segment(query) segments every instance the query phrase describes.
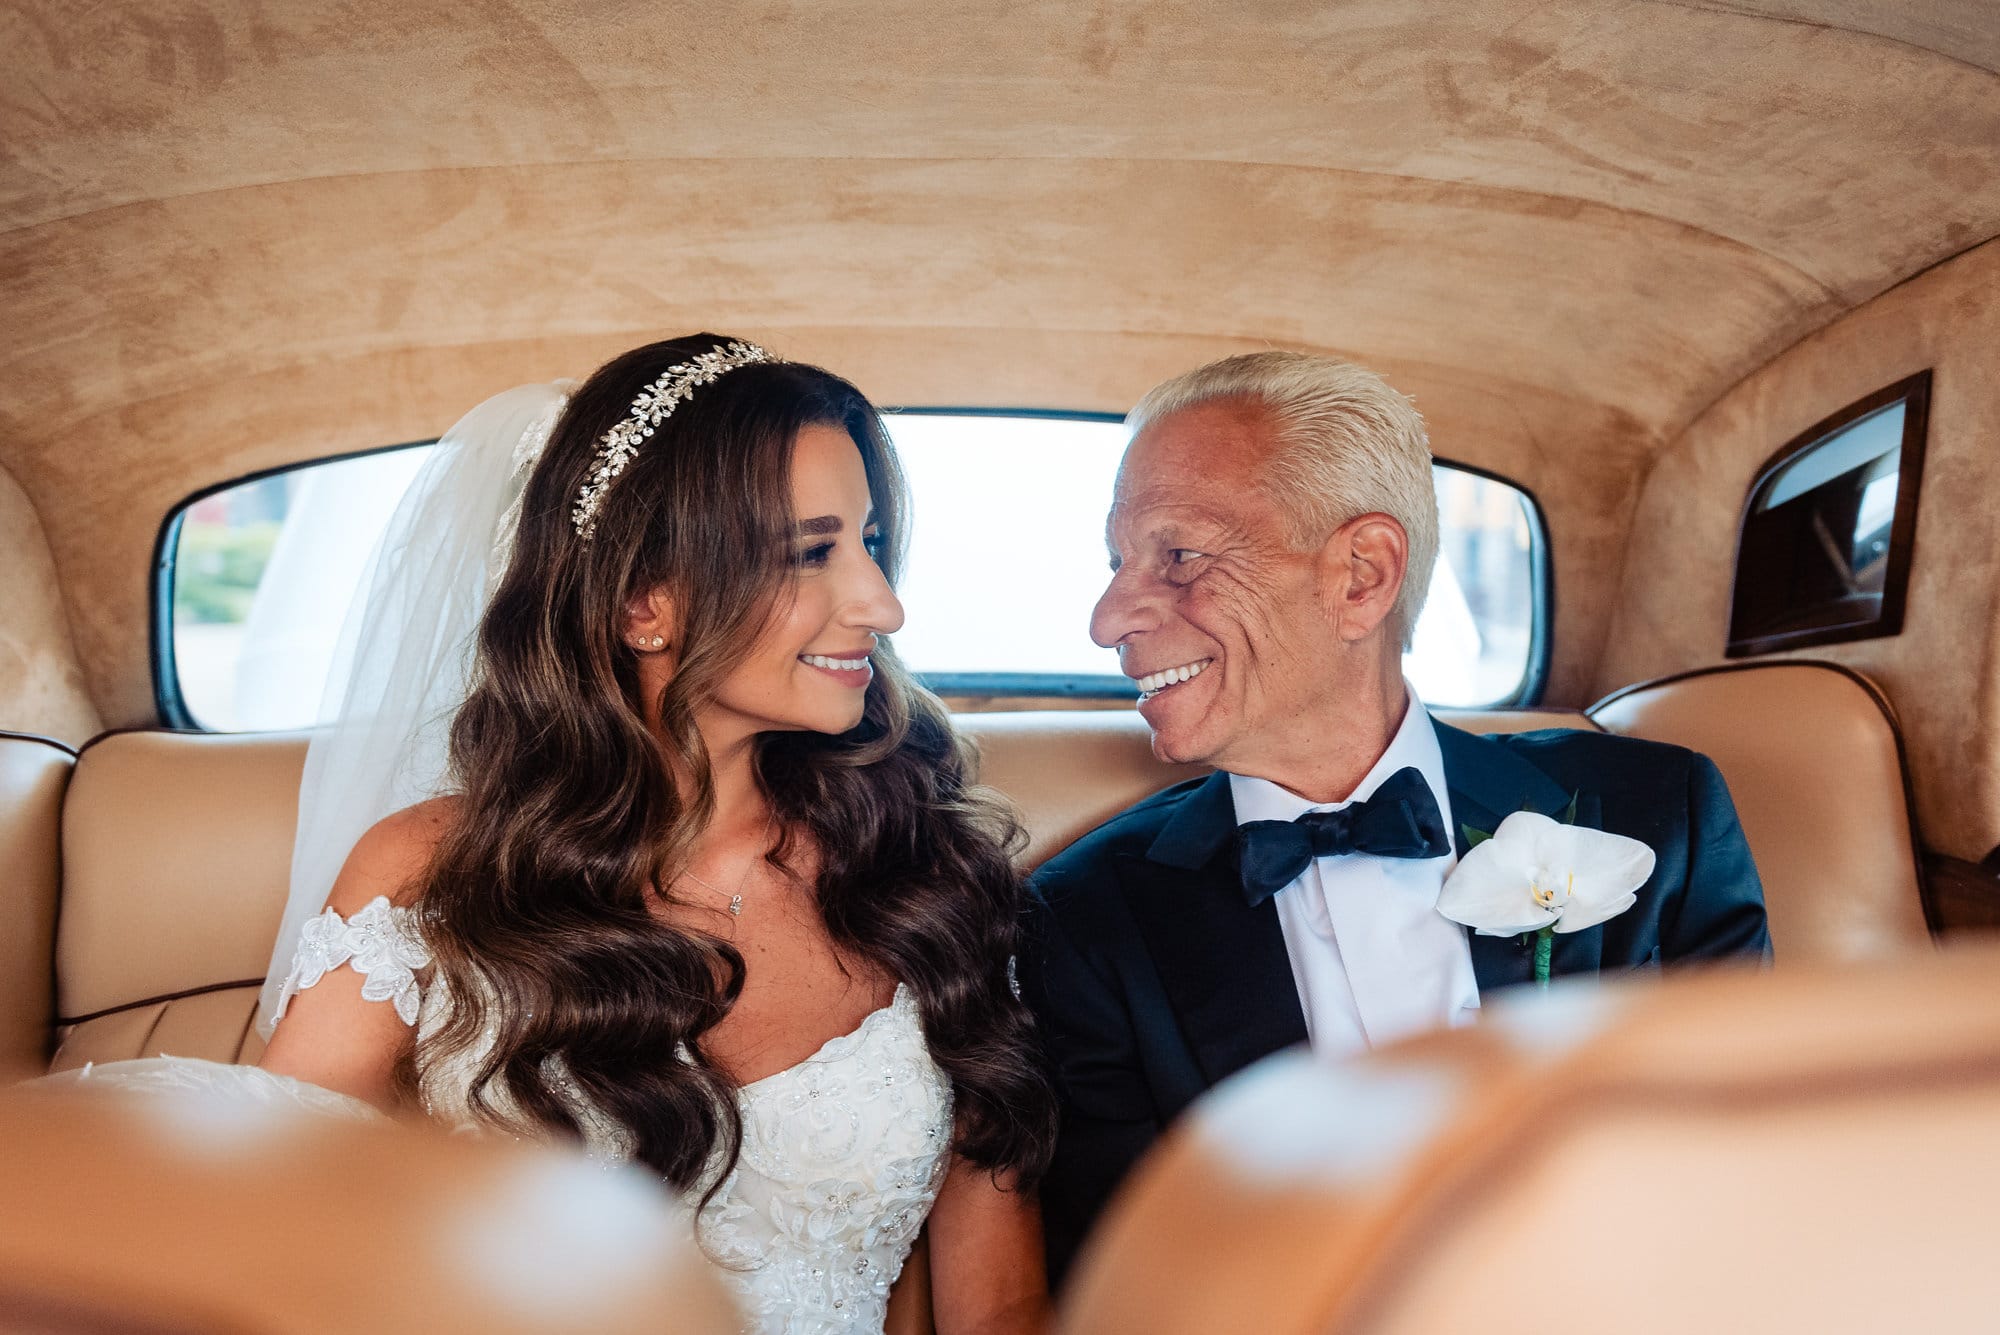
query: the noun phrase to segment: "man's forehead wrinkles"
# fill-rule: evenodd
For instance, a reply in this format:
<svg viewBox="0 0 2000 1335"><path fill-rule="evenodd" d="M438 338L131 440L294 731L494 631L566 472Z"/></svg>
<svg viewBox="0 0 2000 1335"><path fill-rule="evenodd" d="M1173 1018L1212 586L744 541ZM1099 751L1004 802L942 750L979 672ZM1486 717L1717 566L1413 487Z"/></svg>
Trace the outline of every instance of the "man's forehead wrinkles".
<svg viewBox="0 0 2000 1335"><path fill-rule="evenodd" d="M1151 533L1170 526L1205 525L1215 527L1235 527L1241 522L1236 518L1207 504L1185 497L1168 498L1139 496L1122 499L1115 503L1108 518L1107 527L1114 526L1124 531L1140 531Z"/></svg>

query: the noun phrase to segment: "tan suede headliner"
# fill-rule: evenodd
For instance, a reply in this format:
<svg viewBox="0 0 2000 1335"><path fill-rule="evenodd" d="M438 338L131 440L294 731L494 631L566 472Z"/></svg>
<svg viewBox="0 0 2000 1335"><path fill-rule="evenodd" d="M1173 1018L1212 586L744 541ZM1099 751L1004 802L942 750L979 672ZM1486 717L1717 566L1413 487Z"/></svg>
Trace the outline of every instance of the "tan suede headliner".
<svg viewBox="0 0 2000 1335"><path fill-rule="evenodd" d="M25 3L0 12L0 303L0 456L43 515L92 698L109 723L151 717L142 636L147 553L163 511L192 488L271 463L435 434L478 397L516 380L576 372L641 339L700 326L750 334L849 374L883 402L1121 409L1160 374L1263 342L1340 351L1378 366L1419 400L1443 454L1508 472L1537 490L1551 514L1561 603L1554 699L1585 698L1615 595L1625 527L1652 454L1742 376L1870 296L2000 231L2000 29L1992 3L1546 4L1013 4L570 5L422 0L396 5Z"/></svg>
<svg viewBox="0 0 2000 1335"><path fill-rule="evenodd" d="M1932 396L1904 629L1897 636L1815 647L1792 654L1851 664L1880 683L1898 706L1915 774L1920 830L1927 847L1975 861L2000 842L2000 547L1994 509L2000 493L2000 380L1993 371L2000 342L2000 240L1932 270L1828 327L1735 387L1661 454L1638 507L1610 643L1598 675L1601 688L1720 661L1728 625L1741 500L1774 452L1834 409L1923 368L1933 370Z"/></svg>

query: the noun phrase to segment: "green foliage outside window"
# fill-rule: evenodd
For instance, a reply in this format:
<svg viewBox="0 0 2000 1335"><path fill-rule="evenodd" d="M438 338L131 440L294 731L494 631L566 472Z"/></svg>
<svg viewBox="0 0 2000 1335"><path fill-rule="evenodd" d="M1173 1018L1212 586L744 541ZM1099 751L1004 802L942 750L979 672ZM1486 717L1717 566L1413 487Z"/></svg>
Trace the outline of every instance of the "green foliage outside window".
<svg viewBox="0 0 2000 1335"><path fill-rule="evenodd" d="M281 524L276 521L264 521L240 526L216 524L187 525L180 535L174 589L176 617L209 624L238 624L246 619L258 584L269 561Z"/></svg>

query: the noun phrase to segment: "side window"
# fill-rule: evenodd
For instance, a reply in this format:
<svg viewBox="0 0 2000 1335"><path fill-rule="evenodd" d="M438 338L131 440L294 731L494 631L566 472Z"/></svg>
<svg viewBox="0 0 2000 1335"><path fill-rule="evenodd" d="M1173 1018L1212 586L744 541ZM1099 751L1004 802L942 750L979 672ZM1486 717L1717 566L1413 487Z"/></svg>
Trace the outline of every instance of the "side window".
<svg viewBox="0 0 2000 1335"><path fill-rule="evenodd" d="M1404 662L1404 671L1427 704L1470 708L1530 704L1539 701L1550 655L1548 541L1538 505L1529 493L1497 476L1439 461L1433 470L1440 515L1440 547L1429 591Z"/></svg>
<svg viewBox="0 0 2000 1335"><path fill-rule="evenodd" d="M913 507L909 557L900 594L909 615L895 642L904 659L932 688L955 698L1082 696L1112 704L1135 695L1112 654L1090 643L1089 614L1107 579L1102 527L1126 433L1116 419L1054 415L905 411L887 418L910 483ZM163 527L156 576L156 686L163 718L178 726L251 731L302 728L313 723L350 595L369 554L429 448L420 444L295 467L206 491L178 508ZM1546 666L1547 555L1540 514L1530 495L1500 479L1441 462L1435 471L1442 526L1439 558L1405 669L1427 701L1448 707L1524 703L1536 698Z"/></svg>
<svg viewBox="0 0 2000 1335"><path fill-rule="evenodd" d="M1914 536L1928 413L1930 372L1926 370L1852 404L1787 443L1760 471L1747 496L1739 536L1726 655L1740 657L1800 646L1896 635L1901 629Z"/></svg>
<svg viewBox="0 0 2000 1335"><path fill-rule="evenodd" d="M296 466L201 493L177 509L163 527L155 573L155 674L161 716L169 725L228 731L287 730L313 723L349 600L375 544L428 453L428 443Z"/></svg>

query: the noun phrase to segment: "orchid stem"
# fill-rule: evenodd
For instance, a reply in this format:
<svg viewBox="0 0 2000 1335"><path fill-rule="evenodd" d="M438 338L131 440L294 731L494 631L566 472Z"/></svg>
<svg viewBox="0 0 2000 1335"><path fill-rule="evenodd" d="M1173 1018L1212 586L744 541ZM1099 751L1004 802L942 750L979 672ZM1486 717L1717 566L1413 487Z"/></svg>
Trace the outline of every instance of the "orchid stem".
<svg viewBox="0 0 2000 1335"><path fill-rule="evenodd" d="M1553 927L1542 927L1536 933L1534 967L1535 980L1538 986L1545 988L1549 985L1551 972L1553 939Z"/></svg>

